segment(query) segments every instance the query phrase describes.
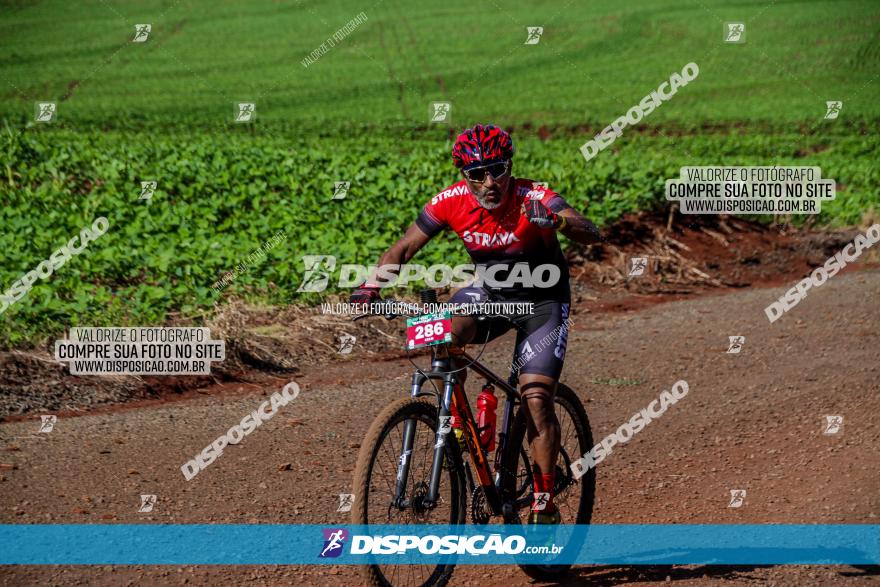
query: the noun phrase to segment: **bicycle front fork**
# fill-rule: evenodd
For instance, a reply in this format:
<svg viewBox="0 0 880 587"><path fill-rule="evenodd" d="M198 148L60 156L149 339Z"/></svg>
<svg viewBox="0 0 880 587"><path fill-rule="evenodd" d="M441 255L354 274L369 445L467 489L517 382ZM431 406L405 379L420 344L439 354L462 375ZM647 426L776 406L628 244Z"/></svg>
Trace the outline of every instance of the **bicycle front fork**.
<svg viewBox="0 0 880 587"><path fill-rule="evenodd" d="M428 509L436 505L439 495L439 488L444 459L444 453L447 437L452 430L451 419L451 408L456 380L453 374L447 372L443 378L443 390L440 403L439 418L435 438L432 466L428 485L427 492L421 499L420 507ZM398 463L398 470L396 480L394 503L397 507L403 508L409 505L414 505L406 496L406 489L410 471L410 460L415 440L416 420L407 420L404 425L403 444ZM412 396L417 398L421 393L422 386L429 378L420 372L413 375L412 390ZM471 417L466 419L472 421Z"/></svg>
<svg viewBox="0 0 880 587"><path fill-rule="evenodd" d="M403 509L409 505L406 496L406 490L410 469L410 459L413 449L416 427L416 421L411 419L404 422L403 444L398 462L398 467L395 485L395 494L392 503L397 507ZM413 373L412 390L412 397L418 397L421 393L422 385L429 379L421 372ZM443 422L443 410L441 406L441 422ZM444 384L444 397L445 391L447 386ZM446 409L448 416L448 402ZM437 452L435 448L435 461Z"/></svg>
<svg viewBox="0 0 880 587"><path fill-rule="evenodd" d="M431 472L427 494L422 497L420 506L427 509L435 506L438 499L440 479L442 468L446 438L451 430L451 405L455 382L455 377L448 372L443 379L444 385L441 399L438 424L436 432ZM406 498L406 488L410 470L410 457L412 453L415 438L416 420L406 420L404 427L403 444L401 454L399 458L394 501L395 505L402 508L409 504ZM420 395L422 386L428 378L420 372L413 375L412 396L416 397Z"/></svg>
<svg viewBox="0 0 880 587"><path fill-rule="evenodd" d="M451 405L454 400L464 428L464 436L473 460L479 483L484 488L488 504L494 513L500 513L502 506L500 495L495 485L500 479L497 474L493 483L487 453L480 444L473 415L462 390L460 396L454 399L456 379L453 374L447 373L443 378L444 385L440 404L438 424L435 436L434 449L430 478L426 494L419 497L420 503L414 504L406 499L406 489L410 471L410 460L415 440L416 422L412 420L405 421L403 444L398 464L394 502L397 507L403 508L410 505L420 508L430 509L435 506L439 497L439 489L444 460L445 446L452 428L451 421ZM508 399L504 406L503 416L495 469L498 470L498 460L503 453L513 405ZM421 394L421 388L427 377L421 373L417 373L413 375L412 395L415 397Z"/></svg>

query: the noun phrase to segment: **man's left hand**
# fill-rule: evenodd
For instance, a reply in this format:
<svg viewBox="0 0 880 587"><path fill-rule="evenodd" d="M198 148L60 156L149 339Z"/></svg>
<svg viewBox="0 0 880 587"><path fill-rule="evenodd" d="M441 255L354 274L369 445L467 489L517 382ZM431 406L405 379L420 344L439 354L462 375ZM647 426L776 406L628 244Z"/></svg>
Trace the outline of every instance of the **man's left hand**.
<svg viewBox="0 0 880 587"><path fill-rule="evenodd" d="M539 200L528 200L523 205L523 211L530 222L544 229L559 229L564 223L562 217L546 208Z"/></svg>

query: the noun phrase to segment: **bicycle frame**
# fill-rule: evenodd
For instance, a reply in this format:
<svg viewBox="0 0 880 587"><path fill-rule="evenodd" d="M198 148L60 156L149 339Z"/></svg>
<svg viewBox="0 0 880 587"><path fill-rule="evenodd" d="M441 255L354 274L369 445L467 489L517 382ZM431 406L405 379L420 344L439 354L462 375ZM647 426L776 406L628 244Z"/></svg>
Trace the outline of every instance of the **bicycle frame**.
<svg viewBox="0 0 880 587"><path fill-rule="evenodd" d="M517 368L512 369L507 381L463 351L452 352L448 345L433 347L431 368L428 372L420 371L413 374L411 392L413 397L425 395L421 388L430 379L443 380L443 388L440 399L439 424L436 434L433 459L428 492L420 505L431 509L437 503L446 440L449 430L443 427L444 418L451 415L450 405L454 403L463 420L464 437L469 449L480 485L483 489L493 515L506 514L500 485L501 481L500 463L507 448L507 441L512 431L514 408L521 400L517 388L519 376ZM451 373L453 357L469 365L470 369L504 392L505 397L498 443L495 454L494 479L488 461L488 457L480 442L475 420L462 387L456 390L455 385L458 379L456 373ZM395 491L394 504L399 507L407 505L405 494L409 471L409 457L412 452L415 434L415 422L410 420L405 423L403 445L398 467Z"/></svg>

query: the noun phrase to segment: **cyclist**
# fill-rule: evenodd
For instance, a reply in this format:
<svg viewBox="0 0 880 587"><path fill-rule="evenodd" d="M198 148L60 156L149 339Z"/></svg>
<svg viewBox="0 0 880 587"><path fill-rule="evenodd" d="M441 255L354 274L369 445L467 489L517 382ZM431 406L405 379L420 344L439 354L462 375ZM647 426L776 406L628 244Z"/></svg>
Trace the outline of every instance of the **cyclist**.
<svg viewBox="0 0 880 587"><path fill-rule="evenodd" d="M509 316L478 321L472 316L452 316L453 341L460 345L494 339L514 326L518 330L515 359L520 368L520 390L526 410L528 435L533 463L534 492L551 494L548 503L540 512L533 505L528 523L559 523L560 515L552 500L555 481L555 465L560 445L560 434L553 398L565 356L570 298L568 266L556 236L557 231L574 241L584 244L598 243L601 238L595 225L576 211L558 194L530 180L512 177L512 159L515 149L509 133L493 125L477 125L459 135L452 149L453 164L462 172L462 179L433 197L401 238L380 257L378 266L399 266L407 262L433 237L448 227L458 234L475 264L485 267L485 275L494 277L481 287L471 286L460 289L450 299L450 303L511 302L533 302L532 314L513 313ZM556 269L557 282L536 287L522 279L512 279L528 266L530 276L538 266L549 264ZM368 303L380 300L380 287L384 284L374 274L350 296L353 303Z"/></svg>

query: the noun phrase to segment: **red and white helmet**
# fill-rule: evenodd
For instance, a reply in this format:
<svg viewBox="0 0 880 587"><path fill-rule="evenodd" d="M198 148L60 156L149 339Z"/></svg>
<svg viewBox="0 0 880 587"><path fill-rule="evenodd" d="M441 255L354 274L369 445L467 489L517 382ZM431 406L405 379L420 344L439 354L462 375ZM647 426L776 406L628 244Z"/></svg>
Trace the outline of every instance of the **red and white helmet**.
<svg viewBox="0 0 880 587"><path fill-rule="evenodd" d="M452 150L452 156L454 164L457 168L463 168L471 165L500 160L510 160L515 152L515 148L509 134L499 127L492 125L478 125L466 130L458 136Z"/></svg>

